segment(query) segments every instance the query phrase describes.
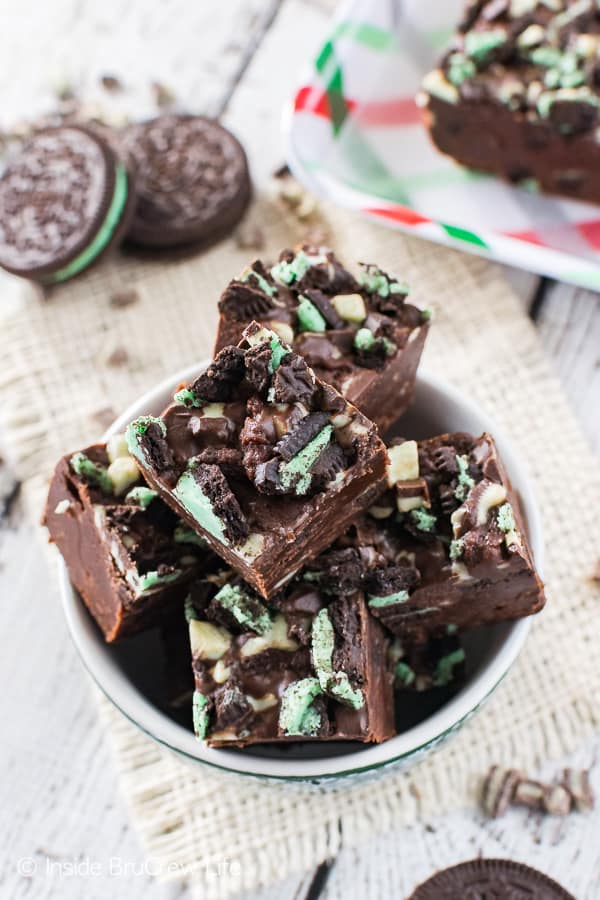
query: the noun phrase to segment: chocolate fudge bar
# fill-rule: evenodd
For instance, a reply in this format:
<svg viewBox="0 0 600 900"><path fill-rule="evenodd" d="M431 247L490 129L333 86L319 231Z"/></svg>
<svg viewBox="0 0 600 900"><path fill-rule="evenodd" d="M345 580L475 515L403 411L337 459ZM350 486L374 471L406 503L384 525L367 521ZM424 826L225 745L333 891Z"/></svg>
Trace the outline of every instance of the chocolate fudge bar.
<svg viewBox="0 0 600 900"><path fill-rule="evenodd" d="M412 402L417 368L428 331L430 314L406 302L408 286L373 265L361 264L355 278L328 249L304 246L296 251L283 250L277 263L269 269L258 259L228 285L219 302L220 315L215 352L237 340L243 326L256 319L274 331L299 354L304 357L319 379L331 384L384 432Z"/></svg>
<svg viewBox="0 0 600 900"><path fill-rule="evenodd" d="M144 415L127 428L128 445L148 481L186 522L207 540L217 553L266 598L292 577L305 561L318 554L345 529L349 522L370 505L385 486L387 453L374 425L333 388L319 381L303 359L281 342L277 335L254 322L246 329L240 345L222 348L212 364L193 383L177 392L172 403L159 418Z"/></svg>
<svg viewBox="0 0 600 900"><path fill-rule="evenodd" d="M194 675L193 720L196 736L211 745L244 747L252 744L311 740L381 742L394 735L393 689L389 653L389 641L381 624L369 613L362 592L328 594L300 577L268 605L229 570L195 584L186 604Z"/></svg>
<svg viewBox="0 0 600 900"><path fill-rule="evenodd" d="M463 20L438 68L426 75L418 100L424 108L425 122L437 147L463 165L495 174L526 187L600 203L600 145L597 134L600 121L600 9L594 0L477 0L468 4Z"/></svg>
<svg viewBox="0 0 600 900"><path fill-rule="evenodd" d="M396 637L391 644L390 653L396 689L402 691L407 690L421 692L443 687L464 680L465 670L465 652L457 635L432 636L422 641L413 641Z"/></svg>
<svg viewBox="0 0 600 900"><path fill-rule="evenodd" d="M190 580L209 570L214 557L204 542L163 503L156 492L143 483L136 461L129 455L123 434L110 439L108 445L98 444L62 458L57 465L51 483L43 521L66 562L72 581L109 643L152 626L183 602Z"/></svg>
<svg viewBox="0 0 600 900"><path fill-rule="evenodd" d="M476 438L466 433L453 433L421 441L405 441L390 447L389 489L338 543L356 551L363 567L363 582L370 611L399 637L463 631L481 625L515 619L535 613L545 604L543 586L535 569L517 499L489 433Z"/></svg>

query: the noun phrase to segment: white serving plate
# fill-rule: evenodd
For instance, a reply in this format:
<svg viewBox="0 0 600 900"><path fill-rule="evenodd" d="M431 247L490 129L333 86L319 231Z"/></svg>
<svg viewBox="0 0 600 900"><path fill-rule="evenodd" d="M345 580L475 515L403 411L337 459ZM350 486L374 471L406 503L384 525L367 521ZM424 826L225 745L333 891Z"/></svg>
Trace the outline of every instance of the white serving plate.
<svg viewBox="0 0 600 900"><path fill-rule="evenodd" d="M518 656L530 626L529 619L481 629L466 636L467 678L459 690L419 722L419 716L430 701L421 694L409 728L382 745L331 743L274 746L258 749L213 749L196 740L191 727L191 710L186 711L183 725L157 703L162 661L156 633L148 632L117 645L107 645L70 581L64 562L60 559L60 581L64 612L71 635L86 668L111 702L133 723L152 738L196 764L207 765L235 773L263 778L320 783L375 773L389 766L411 765L458 729L494 691ZM400 422L404 436L419 438L450 431L490 432L496 439L500 453L513 484L520 497L538 570L542 567L543 543L540 517L527 473L497 425L476 405L457 390L421 370L417 380L415 405ZM191 381L208 363L204 362L182 370L153 388L132 405L110 427L105 436L123 431L129 422L141 414L159 414L170 401L178 383Z"/></svg>

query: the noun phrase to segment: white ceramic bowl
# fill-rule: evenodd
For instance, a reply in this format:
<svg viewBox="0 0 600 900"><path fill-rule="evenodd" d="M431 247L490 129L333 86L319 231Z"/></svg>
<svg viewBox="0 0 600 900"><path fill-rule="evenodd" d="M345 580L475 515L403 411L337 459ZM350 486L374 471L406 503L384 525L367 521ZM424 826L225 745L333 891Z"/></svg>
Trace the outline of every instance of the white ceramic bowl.
<svg viewBox="0 0 600 900"><path fill-rule="evenodd" d="M493 692L517 657L529 629L529 620L483 628L464 637L467 651L467 679L457 693L438 696L433 706L430 694L418 695L408 712L407 729L382 745L332 743L274 746L258 749L211 749L195 739L191 729L191 711L187 711L182 724L158 704L162 663L160 646L155 633L151 631L116 646L107 645L70 582L65 564L60 560L61 585L64 609L71 635L88 671L112 703L133 723L157 741L189 759L240 774L267 778L318 783L373 772L390 765L410 765L461 726ZM450 431L490 432L495 438L505 466L520 497L537 566L542 567L543 540L539 513L526 472L495 422L457 390L422 371L418 376L415 404L402 420L402 435L419 438ZM122 431L131 420L142 414L158 414L168 403L178 382L190 381L207 363L199 363L169 378L143 396L117 419L106 435Z"/></svg>

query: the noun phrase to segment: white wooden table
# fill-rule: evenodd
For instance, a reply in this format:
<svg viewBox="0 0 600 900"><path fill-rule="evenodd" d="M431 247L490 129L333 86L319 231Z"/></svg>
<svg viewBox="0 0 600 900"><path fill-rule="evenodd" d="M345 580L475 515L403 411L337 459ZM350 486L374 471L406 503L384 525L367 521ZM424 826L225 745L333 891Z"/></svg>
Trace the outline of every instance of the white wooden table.
<svg viewBox="0 0 600 900"><path fill-rule="evenodd" d="M118 898L158 900L186 897L186 889L161 885L151 877L124 807L84 672L69 640L52 583L17 498L0 525L0 626L2 635L0 708L2 725L2 800L0 804L0 896L8 898ZM3 97L0 125L6 127L21 115L45 106L56 81L77 84L93 103L99 74L117 74L130 89L114 102L126 112L151 113L150 83L156 79L171 87L184 107L222 116L241 136L249 152L255 179L260 182L282 162L278 112L322 36L332 4L329 0L181 0L151 4L139 0L58 0L44 5L31 0L0 0L3 37L0 70ZM331 869L322 896L329 898L402 898L433 870L479 854L518 857L559 879L580 900L600 898L600 812L559 822L515 812L500 823L485 822L476 814L457 814L388 835L359 850L343 852ZM600 296L509 269L507 273L538 328L542 342L594 448L600 450ZM314 872L261 894L261 898L306 897ZM600 737L580 749L576 762L589 766L600 751ZM309 890L312 898L320 892L318 882Z"/></svg>

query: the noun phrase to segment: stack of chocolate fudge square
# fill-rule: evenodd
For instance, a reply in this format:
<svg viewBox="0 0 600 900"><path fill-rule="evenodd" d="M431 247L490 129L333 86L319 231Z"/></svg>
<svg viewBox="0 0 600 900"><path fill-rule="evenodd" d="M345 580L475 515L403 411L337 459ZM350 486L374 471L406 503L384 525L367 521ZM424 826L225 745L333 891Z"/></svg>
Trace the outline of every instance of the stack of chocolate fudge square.
<svg viewBox="0 0 600 900"><path fill-rule="evenodd" d="M466 663L460 634L475 627L531 615L544 605L543 586L535 570L519 505L490 435L442 434L420 442L385 435L412 402L417 368L430 323L430 314L407 302L408 287L374 265L361 265L355 276L328 249L307 247L285 251L271 268L256 260L223 291L214 360L191 384L181 385L163 413L136 418L124 434L61 459L51 484L44 522L64 557L73 582L109 642L158 625L168 634L173 622L188 623L189 645L171 639L180 663L191 664L190 720L198 737L213 747L314 740L384 741L395 735L395 696L398 692L435 690L461 677Z"/></svg>

